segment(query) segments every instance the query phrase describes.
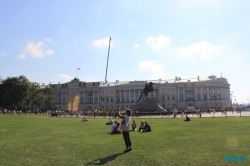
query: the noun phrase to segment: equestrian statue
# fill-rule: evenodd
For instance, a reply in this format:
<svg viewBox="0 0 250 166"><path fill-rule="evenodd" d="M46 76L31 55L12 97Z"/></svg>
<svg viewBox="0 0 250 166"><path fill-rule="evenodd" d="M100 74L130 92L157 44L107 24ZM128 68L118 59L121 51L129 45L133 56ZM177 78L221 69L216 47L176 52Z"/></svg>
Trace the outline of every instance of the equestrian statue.
<svg viewBox="0 0 250 166"><path fill-rule="evenodd" d="M154 83L150 82L148 83L146 83L145 86L144 90L142 91L140 95L139 100L141 100L142 96L142 94L144 94L144 98L146 98L148 94L149 93L155 90L157 91L157 90L153 88Z"/></svg>

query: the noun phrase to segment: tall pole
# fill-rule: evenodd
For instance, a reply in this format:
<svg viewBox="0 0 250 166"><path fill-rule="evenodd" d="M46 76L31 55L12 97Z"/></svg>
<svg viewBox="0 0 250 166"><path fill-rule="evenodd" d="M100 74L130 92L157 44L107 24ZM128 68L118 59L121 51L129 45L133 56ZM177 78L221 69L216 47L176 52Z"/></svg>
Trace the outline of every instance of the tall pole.
<svg viewBox="0 0 250 166"><path fill-rule="evenodd" d="M105 79L105 83L107 83L107 74L108 66L109 56L110 48L111 38L110 36L109 44L108 55L107 59L106 72Z"/></svg>

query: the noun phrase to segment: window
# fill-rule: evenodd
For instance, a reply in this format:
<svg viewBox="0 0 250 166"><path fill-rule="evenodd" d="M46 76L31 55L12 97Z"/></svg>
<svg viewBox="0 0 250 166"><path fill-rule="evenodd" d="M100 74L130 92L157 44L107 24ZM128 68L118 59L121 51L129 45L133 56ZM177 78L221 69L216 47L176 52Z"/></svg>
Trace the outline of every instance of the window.
<svg viewBox="0 0 250 166"><path fill-rule="evenodd" d="M167 100L170 100L170 96L167 96Z"/></svg>
<svg viewBox="0 0 250 166"><path fill-rule="evenodd" d="M204 94L204 99L206 99L206 94Z"/></svg>
<svg viewBox="0 0 250 166"><path fill-rule="evenodd" d="M175 100L175 96L172 96L172 100Z"/></svg>
<svg viewBox="0 0 250 166"><path fill-rule="evenodd" d="M109 98L107 98L106 101L109 102Z"/></svg>
<svg viewBox="0 0 250 166"><path fill-rule="evenodd" d="M113 102L113 98L111 98L111 102Z"/></svg>
<svg viewBox="0 0 250 166"><path fill-rule="evenodd" d="M93 93L91 92L89 93L88 94L88 103L93 103Z"/></svg>

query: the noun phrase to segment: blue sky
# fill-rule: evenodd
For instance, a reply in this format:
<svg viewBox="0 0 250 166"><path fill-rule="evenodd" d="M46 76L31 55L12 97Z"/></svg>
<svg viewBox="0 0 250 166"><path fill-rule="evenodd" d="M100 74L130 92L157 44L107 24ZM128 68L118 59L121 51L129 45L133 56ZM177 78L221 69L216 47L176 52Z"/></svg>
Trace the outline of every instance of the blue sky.
<svg viewBox="0 0 250 166"><path fill-rule="evenodd" d="M250 79L249 55L250 49L249 45L250 29L250 1L246 0L237 1L221 0L191 0L155 1L139 0L135 1L125 0L110 1L106 0L100 1L91 0L71 1L59 0L46 1L21 0L0 0L0 37L1 41L0 48L0 73L2 77L25 75L31 81L42 83L50 83L67 82L77 76L77 67L82 68L78 72L79 79L85 81L104 81L105 77L106 63L109 37L113 38L110 53L110 57L108 73L108 80L112 82L116 80L122 81L152 79L172 79L176 76L183 78L195 78L200 75L201 79L212 74L218 77L222 76L228 79L235 97L239 103L250 101L250 89L249 85Z"/></svg>

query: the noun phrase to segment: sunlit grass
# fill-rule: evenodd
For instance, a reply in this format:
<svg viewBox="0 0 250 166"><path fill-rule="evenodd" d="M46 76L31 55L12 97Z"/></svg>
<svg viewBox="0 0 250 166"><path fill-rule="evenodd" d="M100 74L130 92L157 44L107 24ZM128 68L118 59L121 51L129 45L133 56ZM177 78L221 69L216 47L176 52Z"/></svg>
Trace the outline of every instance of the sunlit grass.
<svg viewBox="0 0 250 166"><path fill-rule="evenodd" d="M250 141L249 137L250 133L250 117L210 118L194 118L189 122L185 122L180 118L176 119L172 118L161 118L135 119L138 126L141 121L147 121L151 126L152 132L148 133L132 132L130 134L133 151L123 154L125 147L122 135L111 135L107 134L110 130L110 126L105 125L108 119L90 119L90 122L81 122L81 118L59 118L36 115L0 115L0 165L99 165L183 165L233 165L237 164L244 165L249 165L250 151ZM245 162L228 163L224 161L224 156L240 156L244 155L246 159Z"/></svg>

